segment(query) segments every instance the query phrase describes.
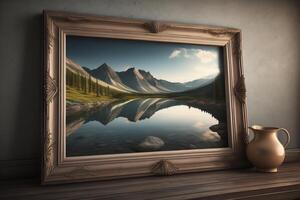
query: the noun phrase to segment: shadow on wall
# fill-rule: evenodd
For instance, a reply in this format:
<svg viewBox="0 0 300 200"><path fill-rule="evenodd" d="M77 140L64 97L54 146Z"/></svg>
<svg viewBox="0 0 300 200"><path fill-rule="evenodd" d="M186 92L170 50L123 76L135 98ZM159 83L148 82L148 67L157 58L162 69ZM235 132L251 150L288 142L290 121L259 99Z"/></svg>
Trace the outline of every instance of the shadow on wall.
<svg viewBox="0 0 300 200"><path fill-rule="evenodd" d="M42 70L43 66L42 62L43 48L43 19L42 15L35 15L30 17L22 18L22 22L23 38L24 44L19 46L24 48L19 50L21 54L20 58L22 58L21 63L24 65L18 67L19 78L20 76L19 86L16 97L17 97L15 113L14 128L11 133L12 135L10 140L9 151L13 157L17 158L21 157L21 160L17 160L8 164L5 176L10 177L38 176L40 171L40 167L37 160L40 160L41 154L41 120L42 112L41 114L42 92L41 88L42 82ZM24 151L26 155L31 154L32 156L27 159L25 156L21 156ZM24 168L17 167L20 163Z"/></svg>

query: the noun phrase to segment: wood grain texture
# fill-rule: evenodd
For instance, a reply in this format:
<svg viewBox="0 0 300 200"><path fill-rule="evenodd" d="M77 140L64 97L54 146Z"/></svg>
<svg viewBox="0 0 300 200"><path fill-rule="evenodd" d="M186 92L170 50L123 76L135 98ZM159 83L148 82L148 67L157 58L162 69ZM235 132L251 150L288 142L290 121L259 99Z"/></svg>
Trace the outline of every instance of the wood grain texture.
<svg viewBox="0 0 300 200"><path fill-rule="evenodd" d="M63 185L41 186L38 180L28 180L6 181L0 182L0 200L11 199L67 199L128 199L132 200L139 199L216 199L253 199L257 200L262 199L296 199L300 197L300 163L289 163L280 167L278 173L258 173L250 169L238 170L230 170L201 173L191 173L166 177L150 177L115 180L96 182L67 184Z"/></svg>

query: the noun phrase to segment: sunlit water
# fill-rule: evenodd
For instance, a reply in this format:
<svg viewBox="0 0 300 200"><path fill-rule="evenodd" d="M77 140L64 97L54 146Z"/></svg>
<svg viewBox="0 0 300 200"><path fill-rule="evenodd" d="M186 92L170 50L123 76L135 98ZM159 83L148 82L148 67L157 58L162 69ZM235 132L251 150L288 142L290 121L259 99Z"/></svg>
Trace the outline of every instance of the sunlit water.
<svg viewBox="0 0 300 200"><path fill-rule="evenodd" d="M219 123L212 115L197 108L189 107L185 105L178 105L159 110L149 118L134 122L130 121L126 118L122 117L117 117L109 123L105 125L97 121L87 121L71 134L67 136L67 156L101 155L106 154L114 154L140 152L161 151L192 149L212 148L223 147L224 145L219 134L208 128Z"/></svg>

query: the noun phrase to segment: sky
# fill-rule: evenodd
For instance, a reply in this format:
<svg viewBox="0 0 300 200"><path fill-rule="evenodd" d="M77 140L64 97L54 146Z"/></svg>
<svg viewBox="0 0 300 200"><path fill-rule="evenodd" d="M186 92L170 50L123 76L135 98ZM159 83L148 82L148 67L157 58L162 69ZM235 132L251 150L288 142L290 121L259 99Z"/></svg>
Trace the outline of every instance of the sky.
<svg viewBox="0 0 300 200"><path fill-rule="evenodd" d="M213 78L217 76L222 66L222 51L221 47L213 46L196 45L175 43L171 43L147 41L128 40L122 39L99 38L72 36L67 36L66 49L66 56L82 66L92 69L94 69L105 63L112 67L116 71L125 71L129 68L134 67L150 72L156 79L162 79L173 82L181 82L181 83L208 77Z"/></svg>

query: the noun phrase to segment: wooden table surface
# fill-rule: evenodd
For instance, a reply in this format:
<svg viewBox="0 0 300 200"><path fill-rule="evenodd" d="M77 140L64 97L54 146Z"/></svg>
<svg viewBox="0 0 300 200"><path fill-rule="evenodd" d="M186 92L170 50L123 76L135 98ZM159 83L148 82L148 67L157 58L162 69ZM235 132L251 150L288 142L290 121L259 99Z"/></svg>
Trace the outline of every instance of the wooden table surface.
<svg viewBox="0 0 300 200"><path fill-rule="evenodd" d="M212 199L262 199L266 200L273 199L300 199L300 163L291 163L283 165L280 169L278 173L258 173L249 169L231 170L185 174L166 177L149 177L107 181L55 185L49 186L41 186L38 180L13 180L0 182L0 200L9 199L13 200L22 199L34 199L41 200L56 199L54 200L62 199L66 200L71 199L131 199L129 200L139 199L203 199L207 200Z"/></svg>

